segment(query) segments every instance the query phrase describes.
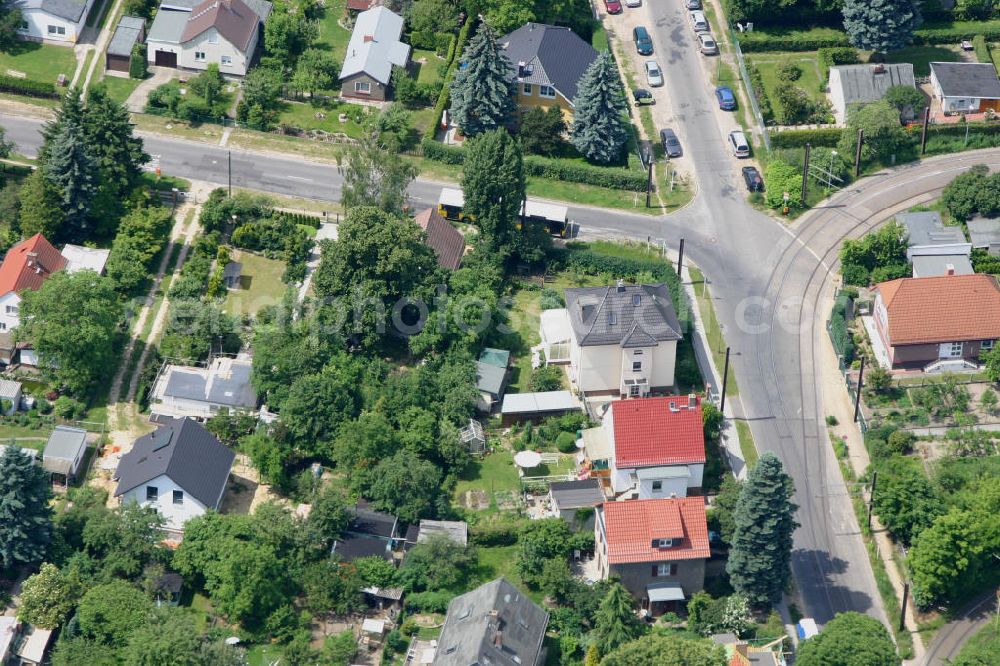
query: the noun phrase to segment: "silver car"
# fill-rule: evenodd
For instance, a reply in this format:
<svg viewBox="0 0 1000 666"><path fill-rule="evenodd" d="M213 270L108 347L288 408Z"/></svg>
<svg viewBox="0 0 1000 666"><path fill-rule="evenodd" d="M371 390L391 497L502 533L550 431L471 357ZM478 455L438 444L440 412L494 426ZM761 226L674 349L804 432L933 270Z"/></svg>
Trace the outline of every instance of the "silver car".
<svg viewBox="0 0 1000 666"><path fill-rule="evenodd" d="M704 55L715 55L719 53L718 46L713 37L708 33L698 33L699 47L700 52Z"/></svg>
<svg viewBox="0 0 1000 666"><path fill-rule="evenodd" d="M658 63L656 60L647 60L644 64L647 81L649 86L654 87L662 86L664 83L662 72Z"/></svg>

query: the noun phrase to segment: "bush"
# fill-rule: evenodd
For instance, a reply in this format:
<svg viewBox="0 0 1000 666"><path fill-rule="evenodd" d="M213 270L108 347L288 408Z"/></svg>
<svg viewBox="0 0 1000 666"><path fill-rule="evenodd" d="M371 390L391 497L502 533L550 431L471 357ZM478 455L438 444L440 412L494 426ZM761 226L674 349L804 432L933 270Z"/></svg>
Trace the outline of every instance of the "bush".
<svg viewBox="0 0 1000 666"><path fill-rule="evenodd" d="M562 295L560 291L550 287L546 287L542 289L539 301L541 310L559 309L565 306L565 303Z"/></svg>
<svg viewBox="0 0 1000 666"><path fill-rule="evenodd" d="M785 206L784 193L791 195L787 204L790 208L801 208L803 204L801 196L802 169L779 160L771 160L765 169L764 177L765 187L765 201L768 206L775 209L780 209Z"/></svg>
<svg viewBox="0 0 1000 666"><path fill-rule="evenodd" d="M442 591L438 592L427 592L410 593L405 598L405 608L412 611L436 613L443 613L447 611L448 604L453 596L451 593Z"/></svg>
<svg viewBox="0 0 1000 666"><path fill-rule="evenodd" d="M813 147L825 146L835 149L842 135L842 130L838 128L823 128L821 129L789 130L771 133L771 143L773 149L786 148L803 148L807 142Z"/></svg>
<svg viewBox="0 0 1000 666"><path fill-rule="evenodd" d="M573 433L561 432L556 439L556 448L563 453L572 453L576 451L576 438Z"/></svg>
<svg viewBox="0 0 1000 666"><path fill-rule="evenodd" d="M848 65L861 63L860 55L857 49L853 47L826 47L819 49L817 55L823 72L822 77L823 81L826 81L830 67L838 65Z"/></svg>
<svg viewBox="0 0 1000 666"><path fill-rule="evenodd" d="M532 370L530 381L530 390L536 392L554 391L559 390L562 386L563 371L557 366L551 365L546 365Z"/></svg>
<svg viewBox="0 0 1000 666"><path fill-rule="evenodd" d="M753 62L749 60L745 62L753 93L757 100L758 106L763 117L767 119L773 118L773 110L765 88L761 74Z"/></svg>
<svg viewBox="0 0 1000 666"><path fill-rule="evenodd" d="M847 323L847 311L850 305L851 299L846 293L842 292L837 297L831 314L830 325L830 334L836 352L843 357L845 363L850 363L854 358L854 344Z"/></svg>
<svg viewBox="0 0 1000 666"><path fill-rule="evenodd" d="M769 33L764 30L755 30L754 32L741 35L740 40L740 45L744 53L775 51L812 51L824 48L843 47L850 47L850 43L846 33L839 32L826 34L822 36L813 36L806 34L797 34L793 33L784 35Z"/></svg>
<svg viewBox="0 0 1000 666"><path fill-rule="evenodd" d="M990 63L992 60L990 49L983 35L977 35L973 38L972 42L977 60L982 63Z"/></svg>
<svg viewBox="0 0 1000 666"><path fill-rule="evenodd" d="M778 64L776 71L777 73L777 78L781 81L785 81L790 82L798 80L802 74L802 68L790 58L786 58Z"/></svg>
<svg viewBox="0 0 1000 666"><path fill-rule="evenodd" d="M518 522L493 522L485 524L469 526L469 540L472 544L485 547L504 546L509 546L517 543L522 525Z"/></svg>
<svg viewBox="0 0 1000 666"><path fill-rule="evenodd" d="M129 77L133 79L144 79L147 74L147 53L145 44L136 43L130 55L129 68Z"/></svg>

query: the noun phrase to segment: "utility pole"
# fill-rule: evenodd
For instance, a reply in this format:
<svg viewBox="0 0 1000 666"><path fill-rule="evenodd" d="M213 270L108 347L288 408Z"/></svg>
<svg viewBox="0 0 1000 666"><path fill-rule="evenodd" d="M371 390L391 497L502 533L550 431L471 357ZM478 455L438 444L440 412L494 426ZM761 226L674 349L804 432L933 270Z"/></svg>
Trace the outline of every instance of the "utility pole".
<svg viewBox="0 0 1000 666"><path fill-rule="evenodd" d="M868 529L871 529L872 512L877 480L877 471L873 471L872 476L872 480L870 490L870 494L867 511L867 519Z"/></svg>
<svg viewBox="0 0 1000 666"><path fill-rule="evenodd" d="M720 406L720 412L724 412L728 379L730 360L730 348L728 345L726 349L722 387Z"/></svg>
<svg viewBox="0 0 1000 666"><path fill-rule="evenodd" d="M925 109L923 122L922 126L921 141L921 149L920 151L921 155L925 154L927 136L928 130L930 109L929 106Z"/></svg>
<svg viewBox="0 0 1000 666"><path fill-rule="evenodd" d="M231 156L231 150L227 152L228 176L228 187L229 197L232 198L232 179Z"/></svg>
<svg viewBox="0 0 1000 666"><path fill-rule="evenodd" d="M810 154L811 148L810 143L807 142L804 147L804 157L802 181L801 192L801 198L804 206L807 199L809 170L810 166Z"/></svg>
<svg viewBox="0 0 1000 666"><path fill-rule="evenodd" d="M653 160L651 155L648 161L647 176L646 205L646 208L650 208L651 204L651 195L653 180Z"/></svg>
<svg viewBox="0 0 1000 666"><path fill-rule="evenodd" d="M677 266L677 274L680 278L682 271L683 260L684 254L684 245L685 241L683 237L679 240L679 256Z"/></svg>
<svg viewBox="0 0 1000 666"><path fill-rule="evenodd" d="M859 128L858 130L856 151L855 160L855 176L856 178L860 175L862 144L863 146L864 134L863 129Z"/></svg>
<svg viewBox="0 0 1000 666"><path fill-rule="evenodd" d="M862 355L860 367L857 390L855 399L854 422L858 421L860 413L860 402L863 385L863 377L865 365L865 357Z"/></svg>
<svg viewBox="0 0 1000 666"><path fill-rule="evenodd" d="M908 601L910 589L910 585L909 582L904 582L904 587L898 629L900 632L905 631L905 619L906 609Z"/></svg>

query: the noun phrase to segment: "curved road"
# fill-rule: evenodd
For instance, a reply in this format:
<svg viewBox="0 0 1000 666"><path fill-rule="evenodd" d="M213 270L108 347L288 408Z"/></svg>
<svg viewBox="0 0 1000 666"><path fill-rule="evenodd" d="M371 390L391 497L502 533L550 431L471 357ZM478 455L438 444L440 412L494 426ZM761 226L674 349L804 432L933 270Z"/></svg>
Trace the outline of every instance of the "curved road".
<svg viewBox="0 0 1000 666"><path fill-rule="evenodd" d="M741 388L741 404L734 405L737 416L747 418L759 449L776 452L795 481L800 528L796 530L792 566L804 606L803 613L824 624L840 611L854 610L886 620L847 491L826 436L818 350L826 343L824 326L837 250L843 239L861 235L896 212L934 197L953 176L977 162L1000 167L1000 149L935 158L865 178L788 226L751 208L745 201L738 162L730 156L723 138L729 127L717 111L708 70L715 62L698 55L681 0L645 3L644 11L666 74L664 93L670 97L674 125L681 129L699 193L692 205L664 218L599 209L571 207L570 216L581 225L581 237L622 237L663 239L672 247L684 236L687 253L710 279L720 322L734 353L733 362ZM342 181L335 167L288 157L232 151L232 173L234 186L337 202ZM158 157L164 173L226 185L228 151L220 147L146 135L146 150ZM40 142L37 120L2 115L0 121L23 154L34 154ZM436 202L442 184L417 180L410 189L411 200L426 204ZM950 634L951 624L939 632L939 641ZM950 656L953 648L946 648L940 656Z"/></svg>

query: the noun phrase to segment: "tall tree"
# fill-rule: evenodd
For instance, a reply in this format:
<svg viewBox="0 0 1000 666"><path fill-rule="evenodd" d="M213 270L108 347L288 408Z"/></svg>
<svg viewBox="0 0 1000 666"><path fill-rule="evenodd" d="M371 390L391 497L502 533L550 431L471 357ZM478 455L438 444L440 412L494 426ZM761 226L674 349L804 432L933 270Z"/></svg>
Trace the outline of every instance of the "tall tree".
<svg viewBox="0 0 1000 666"><path fill-rule="evenodd" d="M625 109L624 93L617 69L609 53L605 51L590 65L578 84L578 91L574 101L574 116L571 128L571 142L587 159L600 163L609 163L621 159L628 137L627 125L623 115Z"/></svg>
<svg viewBox="0 0 1000 666"><path fill-rule="evenodd" d="M763 454L749 474L741 490L734 517L735 529L727 568L733 587L755 605L762 606L779 601L790 576L790 560L793 533L797 525L793 517L796 507L791 501L794 490L791 478L786 474L780 461L773 453L768 452Z"/></svg>
<svg viewBox="0 0 1000 666"><path fill-rule="evenodd" d="M28 237L40 233L50 239L57 238L64 217L60 202L59 194L55 187L45 176L41 169L36 169L25 179L20 191L20 197L21 205L18 218L19 230L23 236Z"/></svg>
<svg viewBox="0 0 1000 666"><path fill-rule="evenodd" d="M124 105L112 99L104 86L98 86L90 90L85 110L84 123L86 139L100 174L101 200L116 220L124 210L124 203L140 183L142 166L151 158L144 151L142 139L135 135L129 112Z"/></svg>
<svg viewBox="0 0 1000 666"><path fill-rule="evenodd" d="M459 69L450 86L451 112L455 122L466 136L472 137L488 131L509 126L513 120L515 111L514 94L514 84L511 74L511 63L499 49L496 40L496 34L488 23L482 23L476 34L470 41L461 56L463 67Z"/></svg>
<svg viewBox="0 0 1000 666"><path fill-rule="evenodd" d="M51 488L47 474L34 460L15 446L7 446L0 457L0 569L12 567L16 565L36 563L42 560L52 538L52 512L48 503L51 496Z"/></svg>
<svg viewBox="0 0 1000 666"><path fill-rule="evenodd" d="M21 307L21 322L17 330L18 339L30 342L38 353L40 364L45 373L81 397L114 367L118 351L119 325L122 319L123 311L112 281L87 270L73 273L59 272L52 275L39 290L24 292Z"/></svg>
<svg viewBox="0 0 1000 666"><path fill-rule="evenodd" d="M464 193L465 212L473 216L480 231L479 241L485 254L503 261L514 252L517 220L525 198L526 183L521 149L517 142L504 130L493 130L469 141L461 182Z"/></svg>
<svg viewBox="0 0 1000 666"><path fill-rule="evenodd" d="M594 636L594 643L601 655L608 655L621 646L637 638L642 632L642 628L638 621L633 608L633 598L621 583L614 583L603 598L598 608L595 619Z"/></svg>
<svg viewBox="0 0 1000 666"><path fill-rule="evenodd" d="M309 48L304 51L298 59L292 83L301 91L307 92L312 96L316 91L333 88L339 73L339 65L333 54L328 51L317 48Z"/></svg>
<svg viewBox="0 0 1000 666"><path fill-rule="evenodd" d="M435 510L435 501L440 494L441 478L441 470L432 463L421 458L409 451L400 451L391 457L384 459L376 465L371 476L372 481L366 493L376 508L383 510L395 512L403 522L414 524L421 518L433 517Z"/></svg>
<svg viewBox="0 0 1000 666"><path fill-rule="evenodd" d="M35 626L50 629L54 629L62 624L72 610L83 590L80 582L73 573L62 571L52 563L43 563L38 573L31 576L24 581L18 607L18 619Z"/></svg>
<svg viewBox="0 0 1000 666"><path fill-rule="evenodd" d="M346 211L361 206L374 206L392 215L402 216L406 199L406 189L418 173L416 167L387 150L376 136L370 136L345 148L338 162L338 170L344 178L341 197L341 202Z"/></svg>
<svg viewBox="0 0 1000 666"><path fill-rule="evenodd" d="M907 138L906 132L900 123L898 111L883 99L856 109L848 109L846 126L838 143L838 150L844 155L855 155L858 130L863 129L862 159L866 161L879 160L886 162L905 145Z"/></svg>
<svg viewBox="0 0 1000 666"><path fill-rule="evenodd" d="M82 123L67 118L61 121L58 130L47 144L47 157L41 168L46 178L53 186L59 197L59 203L64 219L61 229L61 239L73 242L82 242L88 238L90 229L90 209L98 190L97 166Z"/></svg>
<svg viewBox="0 0 1000 666"><path fill-rule="evenodd" d="M122 647L127 643L132 633L150 621L153 606L151 601L138 589L123 580L118 579L106 584L96 586L87 591L81 599L76 614L81 635L109 646Z"/></svg>
<svg viewBox="0 0 1000 666"><path fill-rule="evenodd" d="M885 627L878 620L856 612L846 612L838 614L824 626L820 634L803 642L800 646L796 661L799 666L899 666L900 662L893 641Z"/></svg>
<svg viewBox="0 0 1000 666"><path fill-rule="evenodd" d="M844 0L843 13L844 27L853 46L879 53L885 53L903 48L912 40L913 33L922 23L918 0Z"/></svg>

